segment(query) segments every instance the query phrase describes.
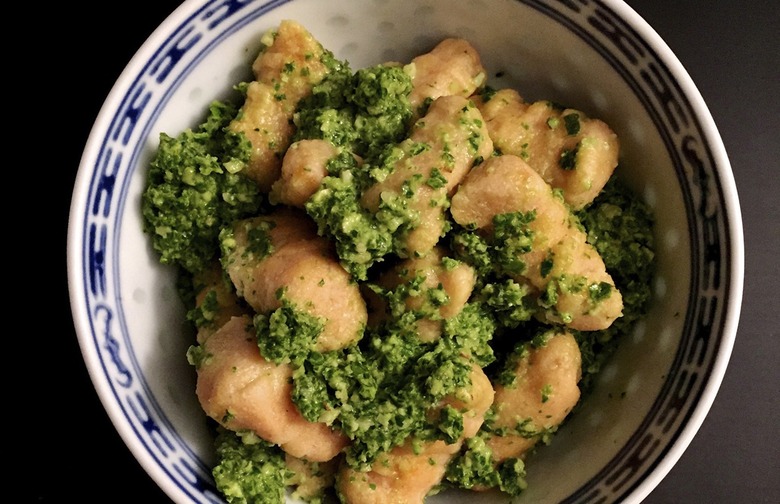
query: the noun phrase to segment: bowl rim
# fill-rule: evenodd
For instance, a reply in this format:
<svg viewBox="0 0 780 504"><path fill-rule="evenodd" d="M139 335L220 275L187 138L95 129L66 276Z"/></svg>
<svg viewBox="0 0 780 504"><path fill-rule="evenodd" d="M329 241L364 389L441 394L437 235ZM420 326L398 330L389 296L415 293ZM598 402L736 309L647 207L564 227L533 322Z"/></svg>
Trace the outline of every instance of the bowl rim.
<svg viewBox="0 0 780 504"><path fill-rule="evenodd" d="M712 369L702 393L684 427L670 446L660 464L648 473L631 495L639 502L645 499L667 475L680 459L703 424L714 402L726 373L736 339L743 299L745 268L744 232L740 202L732 167L728 153L713 116L697 85L673 50L661 36L636 10L623 0L598 0L614 9L653 49L683 91L702 127L705 140L714 157L714 163L724 198L725 220L729 227L728 241L731 255L727 270L730 275L730 288L725 292L729 299L723 319L723 337L717 351Z"/></svg>
<svg viewBox="0 0 780 504"><path fill-rule="evenodd" d="M744 234L738 193L730 160L714 119L697 86L673 51L651 25L623 0L596 0L618 15L652 48L682 89L698 120L705 140L714 157L714 164L724 199L725 220L728 225L728 240L731 254L728 268L730 284L726 293L729 299L723 319L722 339L704 389L683 428L667 449L659 464L653 467L630 493L629 499L643 500L663 479L683 455L703 423L714 402L726 372L737 334L744 287ZM92 173L94 154L99 148L101 137L98 133L108 130L114 112L119 106L126 89L150 59L150 54L156 50L176 27L203 10L215 0L186 0L172 11L142 44L129 61L111 88L93 124L83 151L74 185L68 221L67 262L69 293L73 319L82 355L93 385L104 408L122 440L144 470L166 494L172 497L180 493L181 489L168 478L157 475L161 468L157 461L138 441L137 434L121 410L104 376L101 361L81 339L91 337L89 315L78 308L86 293L85 282L72 280L84 274L81 270L83 221L81 212L88 200L87 182ZM289 0L268 3L282 4Z"/></svg>

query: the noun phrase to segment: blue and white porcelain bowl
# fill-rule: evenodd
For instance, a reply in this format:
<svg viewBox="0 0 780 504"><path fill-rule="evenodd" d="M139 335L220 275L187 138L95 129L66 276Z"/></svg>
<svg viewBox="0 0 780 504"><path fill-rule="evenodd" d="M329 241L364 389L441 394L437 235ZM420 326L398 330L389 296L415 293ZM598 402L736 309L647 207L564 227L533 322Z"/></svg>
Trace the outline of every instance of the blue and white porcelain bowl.
<svg viewBox="0 0 780 504"><path fill-rule="evenodd" d="M211 99L226 97L235 83L247 79L263 33L285 19L297 19L340 59L348 59L354 68L389 60L407 61L447 35L467 38L478 50L493 81L520 89L524 96L572 104L607 122L621 137L621 175L655 212L658 271L650 314L623 343L601 374L592 396L528 465L528 489L516 502L553 503L638 502L650 493L680 457L706 416L726 370L737 327L743 283L743 242L739 204L727 154L712 118L694 83L667 46L648 24L621 0L408 0L187 0L154 32L126 67L98 116L83 155L73 194L69 228L68 265L73 316L86 365L98 394L122 439L150 476L174 502L222 502L209 472L214 460L209 429L194 392L195 375L184 354L191 342L175 289L173 272L159 264L142 229L140 202L147 168L161 131L175 133L197 124ZM491 494L446 494L431 498L429 502L498 503L510 498Z"/></svg>

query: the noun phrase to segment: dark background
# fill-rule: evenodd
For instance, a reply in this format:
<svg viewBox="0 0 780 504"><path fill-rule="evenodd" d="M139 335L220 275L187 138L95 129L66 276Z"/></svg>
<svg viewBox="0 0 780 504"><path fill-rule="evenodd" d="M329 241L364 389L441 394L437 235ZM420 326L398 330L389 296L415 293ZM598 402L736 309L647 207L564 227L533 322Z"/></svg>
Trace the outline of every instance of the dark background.
<svg viewBox="0 0 780 504"><path fill-rule="evenodd" d="M780 246L780 174L780 18L776 0L629 0L629 4L655 28L686 67L709 106L730 155L742 208L746 248L744 300L738 335L724 382L701 429L672 471L647 498L645 503L780 503L780 332L775 318L780 310L777 257ZM24 331L22 358L35 364L25 368L21 388L16 381L5 384L23 392L23 400L6 406L6 421L24 426L25 437L16 438L14 432L6 429L6 437L12 437L5 457L21 480L5 478L9 486L22 491L23 501L53 503L69 499L92 502L170 502L129 453L102 409L82 361L70 315L67 289L65 242L71 188L91 125L114 81L135 52L156 27L180 3L172 0L140 0L86 12L72 22L76 4L65 2L29 15L20 27L43 37L43 47L23 53L34 70L20 72L11 64L3 74L24 77L15 89L29 94L35 109L19 114L32 122L22 133L36 132L45 140L32 152L46 161L27 168L44 171L47 181L47 212L53 212L54 226L46 222L43 237L48 258L42 271L35 271L32 298L22 296L25 305L41 296L42 289L53 310L46 310L46 318L27 320L46 332ZM53 30L40 28L39 18L48 17ZM5 140L6 148L14 149L13 141Z"/></svg>

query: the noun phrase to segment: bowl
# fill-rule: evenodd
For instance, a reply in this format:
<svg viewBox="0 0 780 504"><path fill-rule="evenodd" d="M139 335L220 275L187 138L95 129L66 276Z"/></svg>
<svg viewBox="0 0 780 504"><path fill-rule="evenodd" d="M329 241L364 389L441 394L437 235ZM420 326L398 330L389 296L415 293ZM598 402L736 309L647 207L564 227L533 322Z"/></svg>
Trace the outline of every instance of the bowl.
<svg viewBox="0 0 780 504"><path fill-rule="evenodd" d="M526 461L528 486L514 502L639 502L651 492L681 456L707 414L724 375L734 341L741 304L743 273L743 241L739 203L727 154L706 104L688 74L662 39L630 7L621 1L563 2L548 0L478 0L454 3L443 0L390 1L310 0L228 2L221 0L188 0L172 13L132 58L104 103L83 152L72 200L68 239L68 271L72 314L84 360L98 395L122 439L147 473L174 502L223 502L210 471L215 463L212 431L195 395L196 375L185 354L194 340L176 289L176 271L161 264L142 228L141 199L160 131L175 134L198 124L211 100L229 98L236 83L247 80L264 34L286 19L299 21L325 47L356 69L386 61L408 61L451 35L467 39L478 50L492 86L518 88L526 98L566 103L608 123L621 140L619 176L653 212L656 266L649 312L622 341L596 377L592 391L551 440ZM431 502L511 502L501 493L467 493L450 490L427 499Z"/></svg>

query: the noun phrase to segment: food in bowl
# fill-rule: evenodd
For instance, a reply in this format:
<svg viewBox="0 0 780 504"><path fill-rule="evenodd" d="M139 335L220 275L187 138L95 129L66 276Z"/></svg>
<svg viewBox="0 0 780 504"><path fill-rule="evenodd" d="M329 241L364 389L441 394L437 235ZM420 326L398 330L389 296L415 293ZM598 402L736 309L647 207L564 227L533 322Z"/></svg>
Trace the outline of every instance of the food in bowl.
<svg viewBox="0 0 780 504"><path fill-rule="evenodd" d="M316 503L332 491L344 502L418 502L447 487L518 494L525 490L525 467L535 449L547 442L584 399L603 362L648 310L654 264L653 218L649 208L618 179L620 140L608 125L571 105L544 101L525 102L519 90L494 87L476 49L464 38L446 38L408 62L384 62L352 71L298 22L285 20L262 38L263 47L253 63L254 80L238 83L240 102L214 101L201 125L172 136L161 132L142 198L143 224L161 261L178 269L180 292L196 335L186 356L196 370L198 403L214 424L216 461L211 474L227 502L282 502L288 488L295 498Z"/></svg>

